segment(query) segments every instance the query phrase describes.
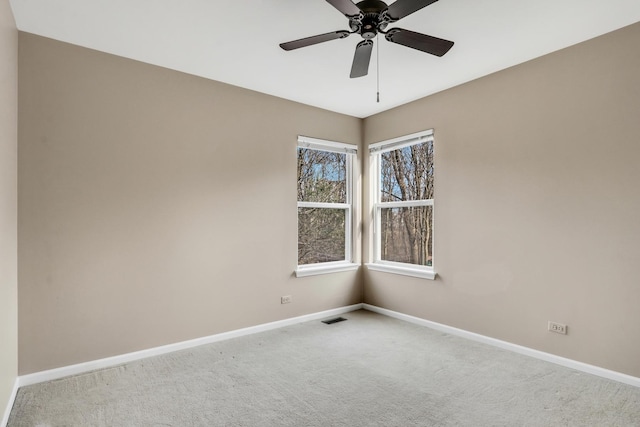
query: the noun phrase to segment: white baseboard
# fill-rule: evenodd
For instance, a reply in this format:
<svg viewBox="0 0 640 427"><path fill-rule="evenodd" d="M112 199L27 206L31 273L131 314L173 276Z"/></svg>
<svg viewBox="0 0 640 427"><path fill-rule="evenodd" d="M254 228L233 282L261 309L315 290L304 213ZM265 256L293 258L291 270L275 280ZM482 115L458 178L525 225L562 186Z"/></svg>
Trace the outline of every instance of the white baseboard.
<svg viewBox="0 0 640 427"><path fill-rule="evenodd" d="M364 309L394 318L423 326L446 333L511 351L580 371L637 387L640 387L640 378L599 367L537 350L489 337L424 319L367 304L363 304Z"/></svg>
<svg viewBox="0 0 640 427"><path fill-rule="evenodd" d="M18 377L18 386L20 387L53 380L73 375L85 373L96 370L115 366L137 360L212 343L266 331L304 322L321 319L361 309L363 304L356 304L301 316L268 323L231 331L200 338L115 356L29 374Z"/></svg>
<svg viewBox="0 0 640 427"><path fill-rule="evenodd" d="M446 333L486 344L553 363L587 373L634 386L640 387L640 378L584 363L482 335L420 318L371 305L362 303L254 326L195 339L129 353L21 376L17 378L12 395L0 427L5 427L19 387L25 386L110 367L137 360L234 338L275 329L291 325L325 318L357 310L364 309L394 318L423 326Z"/></svg>
<svg viewBox="0 0 640 427"><path fill-rule="evenodd" d="M0 427L6 427L8 423L8 420L16 398L19 385L19 378L16 378L12 391L1 421L0 422Z"/></svg>

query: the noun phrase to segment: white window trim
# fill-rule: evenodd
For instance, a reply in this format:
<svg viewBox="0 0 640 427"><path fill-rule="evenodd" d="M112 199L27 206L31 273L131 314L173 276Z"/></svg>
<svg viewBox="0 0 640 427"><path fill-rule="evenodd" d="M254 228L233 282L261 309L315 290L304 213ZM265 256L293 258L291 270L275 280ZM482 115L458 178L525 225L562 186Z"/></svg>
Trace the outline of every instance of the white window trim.
<svg viewBox="0 0 640 427"><path fill-rule="evenodd" d="M357 150L356 145L302 136L298 136L298 142L297 147L330 152L347 153L346 161L347 197L346 203L297 202L297 207L341 209L345 209L345 260L312 264L297 265L295 272L296 277L305 277L315 275L356 270L361 266L354 261L355 245L357 241L356 228L352 225L356 224L359 195L357 187L357 168L355 167Z"/></svg>
<svg viewBox="0 0 640 427"><path fill-rule="evenodd" d="M357 146L355 145L338 142L334 141L324 140L303 136L298 136L298 147L306 148L324 151L353 154L357 154Z"/></svg>
<svg viewBox="0 0 640 427"><path fill-rule="evenodd" d="M426 279L435 280L437 274L435 270L435 255L432 259L432 266L425 266L380 260L381 244L379 236L381 235L380 212L382 208L392 208L418 206L434 206L434 199L430 199L399 202L378 202L380 191L379 185L380 171L380 154L386 152L429 141L433 141L433 128L424 131L387 140L369 145L370 161L370 198L372 202L371 217L371 238L372 246L370 251L371 261L365 265L370 270L402 275ZM435 232L434 230L433 244L435 248ZM435 225L435 211L434 209L433 218Z"/></svg>
<svg viewBox="0 0 640 427"><path fill-rule="evenodd" d="M436 274L435 270L432 268L421 268L421 266L414 266L410 264L402 263L398 263L387 261L376 261L378 262L366 263L367 270L377 271L408 276L432 280L435 280Z"/></svg>
<svg viewBox="0 0 640 427"><path fill-rule="evenodd" d="M433 140L434 130L428 130L379 142L375 143L369 145L369 151L371 154L376 153L380 153L395 150L416 144Z"/></svg>
<svg viewBox="0 0 640 427"><path fill-rule="evenodd" d="M296 278L324 274L351 271L356 271L361 265L348 261L337 261L335 262L330 262L314 264L300 265L295 271Z"/></svg>

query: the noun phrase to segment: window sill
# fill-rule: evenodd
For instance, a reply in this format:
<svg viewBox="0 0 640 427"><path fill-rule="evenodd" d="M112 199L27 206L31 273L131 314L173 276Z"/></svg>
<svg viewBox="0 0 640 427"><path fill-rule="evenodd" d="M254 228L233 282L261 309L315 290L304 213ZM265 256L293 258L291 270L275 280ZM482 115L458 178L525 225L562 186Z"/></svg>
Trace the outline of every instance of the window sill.
<svg viewBox="0 0 640 427"><path fill-rule="evenodd" d="M354 271L358 269L360 265L348 262L338 262L336 263L324 263L315 265L311 265L299 266L295 271L296 277L304 277L308 276L332 273L350 271Z"/></svg>
<svg viewBox="0 0 640 427"><path fill-rule="evenodd" d="M366 267L370 270L402 275L420 278L431 280L435 280L436 272L432 269L427 269L396 264L378 263L367 263Z"/></svg>

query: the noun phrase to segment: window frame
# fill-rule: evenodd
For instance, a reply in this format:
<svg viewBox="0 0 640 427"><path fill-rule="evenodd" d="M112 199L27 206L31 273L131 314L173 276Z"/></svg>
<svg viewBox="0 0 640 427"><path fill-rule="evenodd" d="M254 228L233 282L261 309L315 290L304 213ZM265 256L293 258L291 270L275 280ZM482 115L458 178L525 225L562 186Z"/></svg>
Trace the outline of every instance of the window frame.
<svg viewBox="0 0 640 427"><path fill-rule="evenodd" d="M346 201L342 203L318 202L305 202L297 201L297 208L341 209L345 211L345 260L324 262L309 264L298 264L296 259L295 277L303 277L313 275L356 270L360 265L354 262L355 244L357 240L354 226L357 217L358 193L356 185L357 179L357 145L308 137L299 135L296 150L301 148L329 152L342 153L346 155L345 187L346 191Z"/></svg>
<svg viewBox="0 0 640 427"><path fill-rule="evenodd" d="M370 262L365 265L371 270L434 280L436 276L435 265L435 215L434 198L405 201L381 202L380 197L381 163L381 154L387 152L427 142L434 143L434 133L433 129L419 132L375 143L369 145L369 168L371 212L371 239ZM381 217L382 209L389 208L418 207L421 206L432 206L432 265L428 266L384 260L381 259Z"/></svg>

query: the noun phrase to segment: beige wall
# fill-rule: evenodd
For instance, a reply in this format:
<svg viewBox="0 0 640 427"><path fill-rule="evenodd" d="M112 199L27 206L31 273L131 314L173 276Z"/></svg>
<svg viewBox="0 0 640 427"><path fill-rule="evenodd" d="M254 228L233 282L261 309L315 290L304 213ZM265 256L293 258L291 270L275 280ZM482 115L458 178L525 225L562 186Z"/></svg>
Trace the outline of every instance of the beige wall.
<svg viewBox="0 0 640 427"><path fill-rule="evenodd" d="M19 257L20 373L25 374L362 302L362 289L354 272L295 279L293 273L297 260L296 174L295 149L298 134L358 144L362 141L360 120L207 80L23 33L20 37ZM293 295L293 304L280 305L281 295Z"/></svg>
<svg viewBox="0 0 640 427"><path fill-rule="evenodd" d="M8 0L0 0L0 423L3 418L5 409L10 398L17 375L18 342L17 337L17 178L17 130L18 34Z"/></svg>
<svg viewBox="0 0 640 427"><path fill-rule="evenodd" d="M365 302L640 377L640 282L637 268L640 264L640 53L640 23L635 25L366 119L364 129L366 144L434 127L436 144L435 259L438 280L428 281L370 271L365 275ZM570 325L566 336L546 332L548 319Z"/></svg>

